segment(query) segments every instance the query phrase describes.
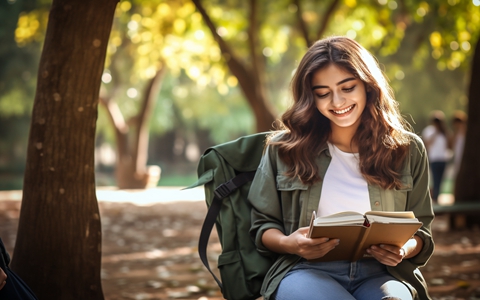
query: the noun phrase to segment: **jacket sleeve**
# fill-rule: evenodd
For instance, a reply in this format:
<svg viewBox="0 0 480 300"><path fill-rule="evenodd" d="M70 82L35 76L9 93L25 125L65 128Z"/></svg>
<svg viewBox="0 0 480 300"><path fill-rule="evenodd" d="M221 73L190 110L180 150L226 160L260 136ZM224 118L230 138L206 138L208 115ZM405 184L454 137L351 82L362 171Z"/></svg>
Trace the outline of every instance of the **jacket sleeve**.
<svg viewBox="0 0 480 300"><path fill-rule="evenodd" d="M285 233L283 222L281 204L277 190L276 179L277 170L276 165L276 153L274 145L268 145L259 165L251 186L248 199L252 206L251 217L252 225L250 230L250 234L256 245L258 250L262 255L271 256L276 254L267 249L262 242L262 234L268 229L275 228Z"/></svg>
<svg viewBox="0 0 480 300"><path fill-rule="evenodd" d="M423 240L424 244L422 250L414 257L409 260L418 266L424 266L432 255L434 250L434 244L432 236L431 227L434 217L431 196L429 190L429 184L430 180L429 176L429 165L425 147L421 139L415 135L414 140L411 144L410 149L411 160L410 161L410 167L413 180L413 186L408 196L407 209L413 211L415 215L423 224L416 234Z"/></svg>

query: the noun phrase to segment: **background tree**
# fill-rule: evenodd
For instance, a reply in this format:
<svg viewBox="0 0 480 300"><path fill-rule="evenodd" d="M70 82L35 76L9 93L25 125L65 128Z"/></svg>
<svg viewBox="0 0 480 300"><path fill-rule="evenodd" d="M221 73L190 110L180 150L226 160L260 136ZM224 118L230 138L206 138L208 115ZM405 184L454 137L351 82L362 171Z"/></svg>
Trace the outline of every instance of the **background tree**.
<svg viewBox="0 0 480 300"><path fill-rule="evenodd" d="M278 117L276 109L284 104L279 100L285 98L291 72L295 67L295 63L313 42L327 35L338 34L354 38L384 60L398 51L409 23L421 22L411 17L424 3L419 1L406 4L401 2L402 7L392 6L398 2L377 1L308 1L296 0L271 2L247 1L239 3L220 1L210 1L192 0L195 4L209 30L217 42L229 71L237 78L241 89L255 116L257 131L269 130L274 119ZM386 70L394 74L399 72L399 67ZM413 55L416 49L411 49L407 54ZM239 10L244 13L238 15Z"/></svg>
<svg viewBox="0 0 480 300"><path fill-rule="evenodd" d="M262 20L260 16L265 14L265 11L260 11L260 2L253 0L242 2L242 6L247 6L248 20L242 31L246 37L247 48L245 58L248 58L248 63L241 59L230 44L226 42L222 36L222 32L213 21L200 0L193 0L197 9L201 13L202 17L218 45L221 51L226 64L231 72L237 79L245 97L252 109L256 122L256 132L271 130L274 121L277 117L277 113L268 98L266 89L267 85L265 77L265 61L262 52L263 48L259 40L260 31Z"/></svg>
<svg viewBox="0 0 480 300"><path fill-rule="evenodd" d="M40 62L36 93L31 123L21 211L12 267L30 286L40 299L103 299L100 275L101 243L101 227L95 187L94 160L94 147L98 98L101 76L105 58L107 43L117 0L111 0L99 2L91 0L54 0L50 12L47 32Z"/></svg>
<svg viewBox="0 0 480 300"><path fill-rule="evenodd" d="M455 183L455 202L469 202L471 201L478 202L480 198L480 192L477 185L480 181L480 159L478 155L478 146L480 139L480 53L480 38L475 47L475 53L472 61L469 94L468 111L469 115L467 123L467 130L463 156L460 168Z"/></svg>
<svg viewBox="0 0 480 300"><path fill-rule="evenodd" d="M187 85L183 82L187 78L201 86L220 77L215 62L217 54L208 47L214 42L207 38L201 29L201 20L191 1L122 1L118 7L110 40L100 99L110 121L109 127L113 129L117 160L115 167L116 183L119 188L143 188L157 185L149 172L153 167L147 168L149 137L151 131L162 132L180 129L188 140L200 133L198 129L192 128L186 129L187 122L175 127L175 119L189 118L187 111L192 111L197 104L180 100L170 107L158 104L164 111L156 107L159 101L166 102L165 93L161 94L161 89L167 70L175 76L184 79L173 86L167 84L167 88L173 89L179 95L183 94L181 87ZM172 110L172 106L185 111L185 116L175 114ZM213 105L209 105L212 114L219 110ZM168 144L172 145L176 142L172 139ZM191 83L188 90L195 88ZM207 61L212 63L206 69ZM164 117L168 122L158 120ZM187 134L193 130L195 134ZM202 139L195 139L198 143ZM150 121L153 115L154 121Z"/></svg>
<svg viewBox="0 0 480 300"><path fill-rule="evenodd" d="M450 70L462 71L463 83L459 88L468 90L468 95L457 99L449 99L448 103L455 103L457 106L445 106L439 105L439 109L449 112L460 108L468 113L467 131L464 149L464 153L454 153L454 155L463 155L460 169L455 179L454 192L456 202L478 201L480 194L476 186L480 180L480 161L477 154L480 134L480 104L478 100L480 96L480 51L479 47L480 33L480 10L470 1L442 1L429 4L424 3L421 7L426 16L426 20L422 37L428 36L428 44L420 47L420 53L429 54L435 60L437 69L446 73ZM446 90L446 97L450 96ZM450 86L452 90L456 87Z"/></svg>
<svg viewBox="0 0 480 300"><path fill-rule="evenodd" d="M471 1L445 0L435 2L415 1L315 0L243 1L212 0L199 2L212 22L215 34L207 24L192 0L122 0L118 6L108 50L101 96L114 106L122 124L122 139L115 139L115 132L120 132L102 105L99 110L97 147L110 145L127 155L127 161L143 162L134 167L120 168L126 172L125 179L146 171L145 163L163 166L163 180L179 170L194 173L195 156L212 143L219 143L257 130L255 120L261 118L260 122L271 124L262 114L253 114L242 89L254 96L254 90L262 92L275 117L289 105L288 87L292 70L308 45L323 35L340 34L354 38L377 56L393 86L402 110L419 133L425 125L428 113L434 109L443 109L446 113L467 107L467 68L473 51L468 48L477 37L478 11ZM15 34L17 47L28 47L32 41L39 40L45 19L38 8L21 14ZM151 117L139 111L148 93L149 82L163 65L168 70L163 78L160 91L155 98ZM14 130L0 130L0 138L5 137L10 140L0 141L0 149L8 149L0 154L0 170L13 154L20 156L23 150L17 145L13 151ZM12 107L28 101L20 101L0 89L0 105ZM110 172L112 167L100 165L100 185L111 185ZM140 146L136 141L146 141L137 137L140 120L144 133L148 130L151 141ZM6 110L0 109L0 123L4 125L15 124L15 130L21 127L1 115ZM242 71L235 73L229 69L232 54ZM224 52L214 38L217 34L229 48L229 52ZM12 92L22 93L23 84L12 85ZM137 150L149 147L149 155ZM251 84L258 84L261 89L252 89ZM0 87L4 81L0 76Z"/></svg>

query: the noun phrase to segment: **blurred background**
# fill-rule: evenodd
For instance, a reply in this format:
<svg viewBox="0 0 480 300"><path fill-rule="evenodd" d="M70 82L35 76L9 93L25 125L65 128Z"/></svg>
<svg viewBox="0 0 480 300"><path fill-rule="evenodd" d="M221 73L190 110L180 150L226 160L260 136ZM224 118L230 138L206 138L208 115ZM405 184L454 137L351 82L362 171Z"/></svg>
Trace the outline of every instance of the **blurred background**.
<svg viewBox="0 0 480 300"><path fill-rule="evenodd" d="M309 0L246 1L226 0L141 0L127 1L123 0L118 3L110 37L99 99L96 141L96 186L110 186L126 189L160 186L184 186L196 181L196 167L200 156L207 147L251 133L269 130L274 119L279 117L289 104L289 81L299 59L315 40L330 35L344 35L356 39L377 57L390 81L403 114L418 134L426 126L431 110L443 110L448 121L456 110L467 111L472 59L480 31L480 12L473 0L444 0L428 1L406 0ZM46 30L51 0L1 0L0 5L0 141L0 190L22 190L31 114L34 101L38 67ZM142 170L144 176L138 177L138 170Z"/></svg>
<svg viewBox="0 0 480 300"><path fill-rule="evenodd" d="M252 133L271 130L271 125L290 104L289 83L300 58L316 40L331 35L344 35L355 39L375 55L389 80L404 116L418 135L429 125L432 111L442 110L447 131L454 133L453 118L459 110L468 113L468 129L465 139L465 150L454 195L462 210L459 215L451 214L448 206L436 216L434 226L436 247L434 256L423 272L435 299L480 299L478 212L480 208L478 187L480 164L478 149L480 136L480 0L123 0L119 1L51 0L0 0L0 234L13 258L13 269L40 295L47 299L61 299L49 296L58 292L70 299L221 299L219 289L196 255L201 225L206 212L203 189L180 190L196 181L198 159L208 147ZM82 54L104 45L114 8L115 14L111 29L98 97L98 114L95 133L90 125L97 110L89 93L87 100L71 93L78 77L91 92L98 79L82 66L69 69L63 66L96 59ZM62 124L75 124L60 131L52 118L45 120L35 109L36 125L48 124L49 134L63 132L59 139L49 139L45 147L36 138L42 135L42 126L35 126L29 138L34 100L37 108L40 99L42 111L62 117ZM50 147L59 151L48 159L55 164L46 169L35 168L42 159L43 151L27 164L27 154ZM451 159L440 193L453 200L455 173ZM41 60L43 67L54 61L56 74L70 74L60 80L37 69ZM214 233L210 258L212 267L222 249ZM95 199L91 167L94 132L95 136L95 178L97 195ZM82 120L91 134L73 139L71 132L81 132ZM89 144L65 159L63 149L77 149L80 142ZM88 114L81 107L73 107L74 100L94 107ZM53 1L49 37L63 37L46 39L47 24ZM459 230L469 224L469 219L477 222L474 230ZM101 285L104 290L96 289L95 298L83 294ZM65 94L55 90L62 83ZM41 59L44 42L48 50ZM61 262L65 267L51 268ZM92 35L92 27L100 37Z"/></svg>

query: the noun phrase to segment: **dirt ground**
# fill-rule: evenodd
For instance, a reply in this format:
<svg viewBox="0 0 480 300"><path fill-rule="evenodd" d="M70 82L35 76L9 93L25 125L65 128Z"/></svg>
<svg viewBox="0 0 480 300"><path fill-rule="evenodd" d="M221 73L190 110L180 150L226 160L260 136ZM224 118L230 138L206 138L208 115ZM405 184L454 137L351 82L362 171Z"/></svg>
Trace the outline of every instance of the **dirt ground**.
<svg viewBox="0 0 480 300"><path fill-rule="evenodd" d="M205 201L197 200L187 201L168 201L160 203L143 203L139 205L123 201L116 202L106 201L99 201L103 231L103 250L102 269L103 289L106 300L135 299L191 299L212 300L223 299L214 281L199 259L197 253L197 243L200 230L206 211ZM433 228L436 245L436 251L426 267L421 270L429 285L431 295L433 299L463 299L467 300L480 299L480 230L449 230L448 216L442 215L435 219ZM9 252L13 254L13 249L21 201L0 198L0 234ZM215 266L215 262L220 252L220 245L214 233L209 248L211 265Z"/></svg>

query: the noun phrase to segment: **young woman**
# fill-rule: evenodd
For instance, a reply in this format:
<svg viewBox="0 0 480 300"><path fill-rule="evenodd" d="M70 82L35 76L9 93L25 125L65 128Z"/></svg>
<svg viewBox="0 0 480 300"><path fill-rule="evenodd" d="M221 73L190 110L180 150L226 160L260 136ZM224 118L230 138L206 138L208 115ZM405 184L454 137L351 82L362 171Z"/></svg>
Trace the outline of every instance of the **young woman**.
<svg viewBox="0 0 480 300"><path fill-rule="evenodd" d="M253 206L251 233L260 252L277 259L264 280L261 292L265 299L369 299L429 299L425 282L418 268L426 264L434 249L430 226L434 216L429 191L428 159L421 139L409 131L407 123L402 119L390 88L374 57L354 40L344 37L331 37L319 41L309 48L300 63L292 80L293 104L282 116L280 130L271 135L250 190L249 200ZM391 245L375 245L368 249L367 257L358 261L308 262L334 250L341 240L324 238L312 239L306 237L312 212L317 210L317 215L323 216L346 210L364 213L371 210L396 211L413 211L423 225L412 238L401 248Z"/></svg>

